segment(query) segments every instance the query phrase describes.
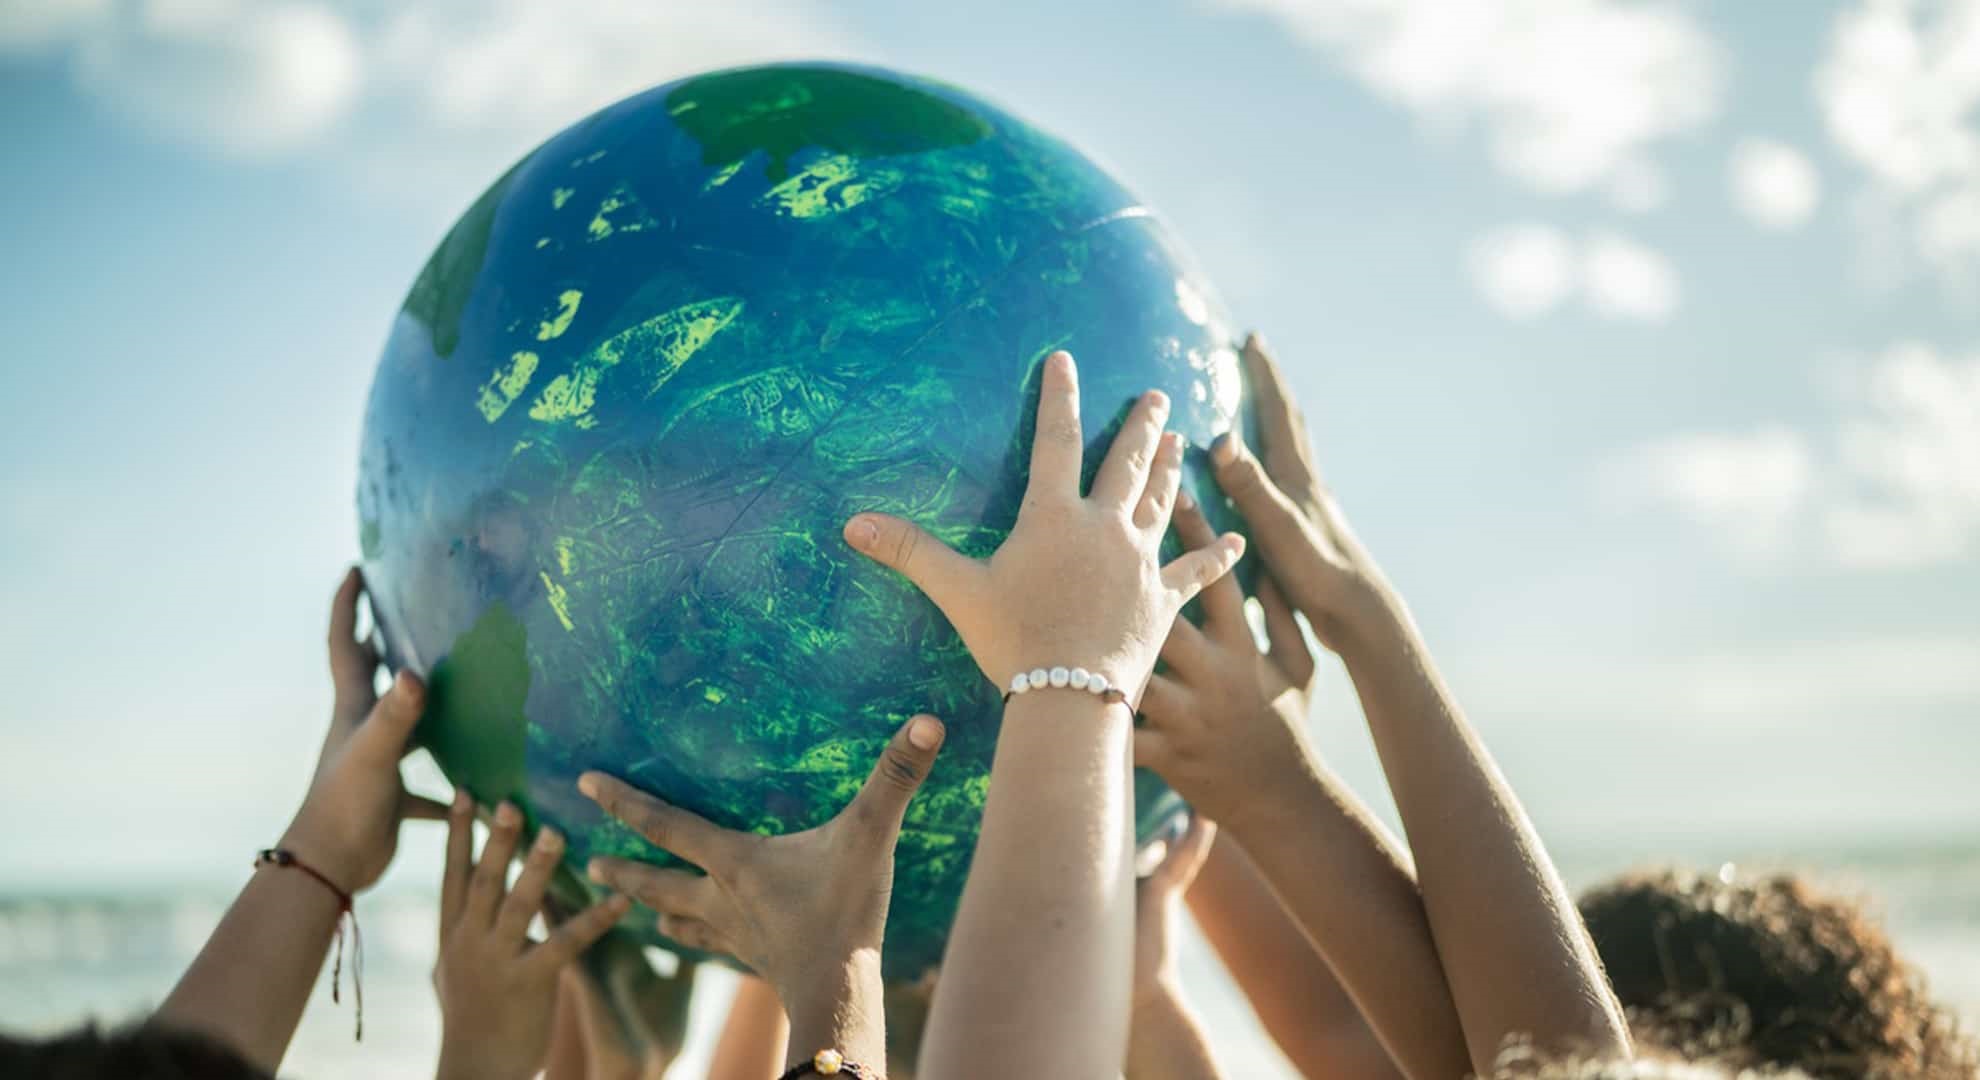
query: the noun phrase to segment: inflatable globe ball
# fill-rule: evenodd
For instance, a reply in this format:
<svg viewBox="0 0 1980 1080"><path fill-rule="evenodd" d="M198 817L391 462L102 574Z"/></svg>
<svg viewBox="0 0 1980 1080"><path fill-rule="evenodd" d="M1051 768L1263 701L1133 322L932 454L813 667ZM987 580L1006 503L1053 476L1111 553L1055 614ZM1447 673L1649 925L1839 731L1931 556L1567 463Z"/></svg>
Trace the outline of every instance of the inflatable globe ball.
<svg viewBox="0 0 1980 1080"><path fill-rule="evenodd" d="M487 806L507 798L568 836L568 890L593 854L673 860L601 813L574 788L581 771L603 769L726 826L775 834L820 824L853 797L893 731L916 711L944 718L949 740L902 829L885 956L890 977L912 976L938 961L977 838L1000 715L1000 688L981 673L941 613L906 581L844 545L842 522L863 509L903 515L969 555L990 554L1013 525L1024 485L1041 360L1061 347L1078 358L1090 475L1133 398L1162 387L1192 448L1185 486L1230 527L1203 450L1240 418L1238 362L1222 306L1157 218L1079 152L981 100L942 84L868 68L801 64L726 71L655 88L583 119L518 162L465 212L418 275L392 328L368 402L357 491L364 568L389 663L427 676L430 702L418 736L448 777ZM1153 837L1183 812L1179 801L1146 773L1135 790L1141 836ZM661 945L650 913L634 910L626 927Z"/></svg>

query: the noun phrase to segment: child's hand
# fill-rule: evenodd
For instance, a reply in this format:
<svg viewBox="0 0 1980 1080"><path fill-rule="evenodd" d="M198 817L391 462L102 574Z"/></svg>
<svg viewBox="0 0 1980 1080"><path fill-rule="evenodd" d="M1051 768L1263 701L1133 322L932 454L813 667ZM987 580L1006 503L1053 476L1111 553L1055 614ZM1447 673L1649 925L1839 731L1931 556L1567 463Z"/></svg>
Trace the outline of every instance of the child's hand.
<svg viewBox="0 0 1980 1080"><path fill-rule="evenodd" d="M1233 534L1162 567L1158 552L1179 486L1183 447L1180 436L1162 434L1170 403L1158 390L1139 399L1113 443L1087 497L1079 494L1083 449L1076 374L1071 356L1059 351L1045 359L1028 487L1013 531L987 562L966 558L906 521L875 513L858 514L847 523L844 537L854 548L905 575L946 614L987 676L1006 687L1016 674L1040 667L1084 665L1132 696L1140 689L1173 616L1197 591L1225 574L1243 552L1243 539Z"/></svg>
<svg viewBox="0 0 1980 1080"><path fill-rule="evenodd" d="M1145 724L1134 733L1135 764L1154 770L1195 808L1215 819L1236 824L1259 800L1260 785L1290 768L1304 769L1309 751L1303 730L1316 667L1300 628L1271 578L1260 577L1259 594L1270 650L1261 654L1245 612L1244 598L1234 577L1227 576L1208 587L1202 595L1202 629L1178 616L1160 654L1168 670L1152 676L1141 706ZM1187 502L1175 514L1175 526L1187 549L1198 549L1212 540L1211 528L1198 506Z"/></svg>
<svg viewBox="0 0 1980 1080"><path fill-rule="evenodd" d="M842 812L821 826L793 834L766 836L724 829L603 773L588 772L579 779L580 790L604 810L662 848L703 868L705 875L606 856L591 860L591 879L639 900L659 913L659 932L689 947L733 955L776 987L788 1007L795 1008L792 996L829 977L821 970L858 951L880 949L893 878L893 854L904 811L934 762L945 733L942 724L931 716L916 716L897 732L858 794Z"/></svg>
<svg viewBox="0 0 1980 1080"><path fill-rule="evenodd" d="M1154 872L1137 884L1133 1004L1136 1012L1165 998L1181 998L1181 987L1174 944L1183 899L1206 860L1216 837L1216 825L1202 816L1193 817L1185 834L1172 841L1166 855Z"/></svg>
<svg viewBox="0 0 1980 1080"><path fill-rule="evenodd" d="M1264 459L1261 464L1235 430L1214 443L1210 452L1220 486L1241 513L1264 564L1279 581L1291 606L1306 615L1319 641L1336 653L1386 620L1401 618L1401 605L1348 524L1336 500L1320 479L1304 420L1283 377L1259 336L1251 335L1242 349L1259 425Z"/></svg>
<svg viewBox="0 0 1980 1080"><path fill-rule="evenodd" d="M545 889L564 849L562 838L547 826L539 831L512 890L506 887L507 871L524 823L519 809L505 801L495 813L479 863L472 862L473 802L462 792L452 808L440 907L440 951L433 978L444 1018L439 1076L495 1080L536 1075L547 1051L559 977L568 964L613 926L631 906L626 897L614 896L561 923L541 944L529 940L528 927L543 905Z"/></svg>
<svg viewBox="0 0 1980 1080"><path fill-rule="evenodd" d="M394 856L400 823L407 817L438 819L447 816L447 807L405 791L397 768L423 709L423 687L416 677L402 671L381 700L372 687L379 659L355 636L356 604L364 582L355 567L347 573L332 602L328 647L335 694L332 719L308 794L280 843L351 894L373 885Z"/></svg>

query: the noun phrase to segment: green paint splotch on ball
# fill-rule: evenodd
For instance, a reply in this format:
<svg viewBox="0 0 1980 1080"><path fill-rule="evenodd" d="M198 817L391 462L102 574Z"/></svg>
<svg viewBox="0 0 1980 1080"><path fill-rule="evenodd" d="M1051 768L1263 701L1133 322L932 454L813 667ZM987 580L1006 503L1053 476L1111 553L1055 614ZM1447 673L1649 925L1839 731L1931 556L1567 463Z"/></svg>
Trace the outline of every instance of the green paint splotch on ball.
<svg viewBox="0 0 1980 1080"><path fill-rule="evenodd" d="M964 552L986 556L1010 530L1023 491L1039 362L1056 347L1079 358L1090 474L1130 402L1150 386L1174 400L1172 425L1194 445L1185 485L1232 526L1200 451L1241 420L1237 361L1222 305L1156 217L1077 151L980 100L941 84L867 68L794 64L717 73L650 90L586 118L529 154L473 204L416 278L378 365L363 434L358 499L366 574L391 661L430 677L422 741L449 776L488 804L506 797L568 834L571 867L599 853L671 860L597 811L573 786L587 768L612 772L727 826L773 834L820 824L852 798L892 732L916 711L942 716L951 735L901 834L886 953L889 975L910 977L938 961L979 830L1000 700L938 611L906 582L845 548L840 525L861 509L905 515ZM1182 811L1176 798L1145 774L1136 780L1141 835L1154 836ZM648 914L628 922L657 943Z"/></svg>

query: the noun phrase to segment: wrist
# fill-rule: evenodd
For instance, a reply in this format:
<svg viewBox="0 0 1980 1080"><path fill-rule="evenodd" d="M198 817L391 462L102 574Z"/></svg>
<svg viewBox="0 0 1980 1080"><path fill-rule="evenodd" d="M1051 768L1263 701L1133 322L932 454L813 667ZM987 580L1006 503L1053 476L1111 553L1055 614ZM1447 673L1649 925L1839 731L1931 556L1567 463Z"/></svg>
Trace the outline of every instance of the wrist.
<svg viewBox="0 0 1980 1080"><path fill-rule="evenodd" d="M467 1044L446 1038L444 1034L436 1072L436 1080L524 1080L536 1074L536 1063L520 1064L507 1058L493 1039L469 1040Z"/></svg>
<svg viewBox="0 0 1980 1080"><path fill-rule="evenodd" d="M310 806L306 803L279 839L277 846L287 850L322 874L344 892L355 895L364 885L359 879L362 873L361 860L333 838L334 834L317 820Z"/></svg>
<svg viewBox="0 0 1980 1080"><path fill-rule="evenodd" d="M808 1060L819 1050L834 1049L847 1060L877 1070L885 1066L884 1009L879 948L859 948L833 962L810 967L774 984L790 1024L786 1069Z"/></svg>

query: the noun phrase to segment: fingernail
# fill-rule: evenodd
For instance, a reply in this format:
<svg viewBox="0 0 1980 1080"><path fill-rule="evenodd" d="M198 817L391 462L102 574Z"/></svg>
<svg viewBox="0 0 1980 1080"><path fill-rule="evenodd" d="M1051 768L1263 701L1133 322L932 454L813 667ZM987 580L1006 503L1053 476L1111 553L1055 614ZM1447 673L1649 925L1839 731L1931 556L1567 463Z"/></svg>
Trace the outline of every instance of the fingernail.
<svg viewBox="0 0 1980 1080"><path fill-rule="evenodd" d="M465 812L472 808L472 798L465 789L457 789L452 802L452 809L456 812Z"/></svg>
<svg viewBox="0 0 1980 1080"><path fill-rule="evenodd" d="M594 882L604 884L606 876L601 860L593 859L587 863L586 870L588 878Z"/></svg>
<svg viewBox="0 0 1980 1080"><path fill-rule="evenodd" d="M870 549L878 540L878 529L870 519L863 517L856 517L849 522L845 530L845 539L854 547L863 550Z"/></svg>
<svg viewBox="0 0 1980 1080"><path fill-rule="evenodd" d="M1226 466L1235 461L1237 456L1237 443L1238 437L1235 431L1231 431L1219 436L1213 443L1211 449L1211 456L1214 463L1220 466Z"/></svg>
<svg viewBox="0 0 1980 1080"><path fill-rule="evenodd" d="M598 798L599 783L596 774L587 772L579 777L576 788L586 797L594 799Z"/></svg>
<svg viewBox="0 0 1980 1080"><path fill-rule="evenodd" d="M563 838L556 830L546 827L539 831L533 846L539 851L548 854L560 852L563 848L564 844Z"/></svg>
<svg viewBox="0 0 1980 1080"><path fill-rule="evenodd" d="M1184 511L1193 511L1198 507L1195 498L1186 490L1179 490L1177 497L1177 508Z"/></svg>
<svg viewBox="0 0 1980 1080"><path fill-rule="evenodd" d="M1166 453L1172 455L1181 455L1184 443L1183 436L1178 432L1171 431L1164 434L1162 442L1162 450Z"/></svg>
<svg viewBox="0 0 1980 1080"><path fill-rule="evenodd" d="M910 722L907 737L911 745L920 750L929 750L938 745L942 737L942 725L937 721L928 717L918 717Z"/></svg>
<svg viewBox="0 0 1980 1080"><path fill-rule="evenodd" d="M1073 359L1070 353L1064 350L1056 350L1048 356L1047 362L1053 373L1061 375L1068 375L1072 373L1073 367Z"/></svg>
<svg viewBox="0 0 1980 1080"><path fill-rule="evenodd" d="M1162 416L1167 414L1169 406L1168 396L1162 390L1150 390L1145 398L1156 415Z"/></svg>
<svg viewBox="0 0 1980 1080"><path fill-rule="evenodd" d="M512 802L504 801L498 808L495 815L496 824L506 827L515 827L521 824L522 816L520 811Z"/></svg>

